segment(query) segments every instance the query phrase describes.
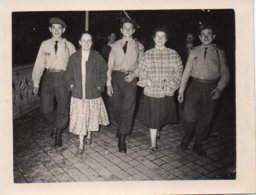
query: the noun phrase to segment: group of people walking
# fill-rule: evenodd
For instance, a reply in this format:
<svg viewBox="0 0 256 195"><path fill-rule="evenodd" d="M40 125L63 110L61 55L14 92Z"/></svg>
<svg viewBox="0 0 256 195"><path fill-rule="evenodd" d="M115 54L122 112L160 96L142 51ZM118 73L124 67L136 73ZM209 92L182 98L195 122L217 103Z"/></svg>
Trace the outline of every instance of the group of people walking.
<svg viewBox="0 0 256 195"><path fill-rule="evenodd" d="M87 31L82 32L79 41L80 49L76 51L74 45L61 36L66 30L66 24L62 19L54 17L49 20L50 24L49 29L52 35L51 39L42 42L34 67L32 75L34 94L38 94L40 85L41 110L49 122L54 122L55 126L50 135L55 138L55 147L62 147L62 132L69 124L69 131L77 135L79 139L77 154L81 155L84 151L84 144L92 144L92 131L99 131L99 125L109 125L109 120L102 96L105 87L112 103L113 113L117 126L118 150L123 153L127 152L126 138L132 131L133 127L137 93L137 86L144 88L144 122L150 130L151 147L148 152L153 153L157 151L157 136L161 128L167 123L177 121L174 93L178 90L178 102L185 102L184 111L184 124L185 134L180 145L183 150L187 149L193 137L195 137L194 152L201 156L207 156L202 144L209 133L210 126L219 97L229 81L229 75L224 52L215 46L213 42L215 35L213 27L209 25L201 25L199 37L202 44L192 49L187 60L186 66L182 64L179 54L174 50L166 47L169 34L166 27L157 27L153 32L152 37L155 47L144 52L142 44L133 38L137 23L127 17L123 20L120 30L122 34L122 38L116 41L111 41L103 50L102 55L93 49L93 35ZM56 98L57 109L54 113L54 97ZM115 40L115 35L111 34L109 39Z"/></svg>

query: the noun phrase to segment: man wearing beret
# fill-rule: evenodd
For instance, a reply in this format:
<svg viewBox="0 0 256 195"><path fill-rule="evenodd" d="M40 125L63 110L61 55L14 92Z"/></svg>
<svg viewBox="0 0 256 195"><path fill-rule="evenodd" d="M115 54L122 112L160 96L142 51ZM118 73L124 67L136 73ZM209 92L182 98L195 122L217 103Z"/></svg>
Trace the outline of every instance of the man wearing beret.
<svg viewBox="0 0 256 195"><path fill-rule="evenodd" d="M114 43L111 50L109 57L108 63L107 82L107 92L109 96L112 96L113 104L113 111L115 119L118 125L117 130L118 144L119 152L126 153L127 149L125 140L127 135L131 132L134 121L134 115L136 103L137 84L137 79L133 78L131 80L130 76L134 73L137 68L138 64L139 55L142 55L139 50L139 46L133 38L132 36L135 31L136 26L136 22L126 17L122 22L121 30L122 38Z"/></svg>
<svg viewBox="0 0 256 195"><path fill-rule="evenodd" d="M57 17L54 17L49 20L49 30L52 35L51 38L42 42L35 62L32 74L33 86L33 92L36 96L39 91L39 85L40 87L40 105L41 111L44 115L46 119L49 123L54 123L54 127L51 131L51 137L55 136L55 147L62 147L62 132L67 126L69 118L69 111L70 93L67 85L64 78L64 74L66 70L66 68L70 55L75 52L75 48L73 44L61 36L65 31L66 27L66 23L61 19ZM54 111L55 103L56 101L56 112Z"/></svg>
<svg viewBox="0 0 256 195"><path fill-rule="evenodd" d="M206 152L203 147L203 143L209 134L210 126L217 104L222 92L229 82L229 71L227 65L224 51L216 47L213 43L216 36L212 26L208 24L204 24L200 26L200 31L199 38L201 42L201 45L192 49L189 55L183 75L179 91L178 98L179 102L183 102L184 94L189 78L191 77L191 81L188 85L185 98L184 115L184 124L185 134L182 140L181 145L182 149L187 149L193 136L195 137L195 143L193 148L194 152L200 156L207 156Z"/></svg>

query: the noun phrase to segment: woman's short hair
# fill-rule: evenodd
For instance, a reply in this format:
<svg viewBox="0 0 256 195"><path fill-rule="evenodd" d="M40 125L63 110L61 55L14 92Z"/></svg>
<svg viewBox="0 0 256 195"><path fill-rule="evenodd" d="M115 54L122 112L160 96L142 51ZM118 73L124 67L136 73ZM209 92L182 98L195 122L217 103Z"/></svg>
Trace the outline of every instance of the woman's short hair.
<svg viewBox="0 0 256 195"><path fill-rule="evenodd" d="M91 37L93 43L94 39L94 38L91 32L89 31L84 30L82 31L81 32L79 38L80 41L82 37L84 34L89 34Z"/></svg>
<svg viewBox="0 0 256 195"><path fill-rule="evenodd" d="M158 27L154 29L152 34L152 38L155 38L156 33L159 32L164 32L166 36L167 40L169 37L169 33L168 29L164 26L159 26L161 27Z"/></svg>

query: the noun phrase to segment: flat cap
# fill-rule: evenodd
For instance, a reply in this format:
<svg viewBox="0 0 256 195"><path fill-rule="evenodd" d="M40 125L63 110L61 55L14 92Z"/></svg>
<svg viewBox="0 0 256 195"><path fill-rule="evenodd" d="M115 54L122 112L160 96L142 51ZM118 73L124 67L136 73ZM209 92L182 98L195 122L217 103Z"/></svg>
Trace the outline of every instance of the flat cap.
<svg viewBox="0 0 256 195"><path fill-rule="evenodd" d="M50 17L49 23L50 25L55 24L61 24L65 29L67 25L66 24L63 20L57 17L52 17L51 19Z"/></svg>
<svg viewBox="0 0 256 195"><path fill-rule="evenodd" d="M202 23L199 25L199 29L200 31L206 29L210 29L214 31L214 29L213 25L212 25L208 23Z"/></svg>
<svg viewBox="0 0 256 195"><path fill-rule="evenodd" d="M121 22L122 26L124 23L131 23L134 27L135 28L139 28L139 27L138 23L131 19L127 17L124 17L122 20L122 24Z"/></svg>

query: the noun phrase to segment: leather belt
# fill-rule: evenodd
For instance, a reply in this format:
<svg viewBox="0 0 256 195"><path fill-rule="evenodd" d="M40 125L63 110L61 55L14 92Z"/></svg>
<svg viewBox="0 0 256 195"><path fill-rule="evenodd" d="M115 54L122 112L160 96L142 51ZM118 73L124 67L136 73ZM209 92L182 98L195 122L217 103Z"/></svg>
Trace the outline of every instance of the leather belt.
<svg viewBox="0 0 256 195"><path fill-rule="evenodd" d="M217 79L210 80L204 79L200 79L193 77L192 76L192 80L202 83L215 83L219 80Z"/></svg>
<svg viewBox="0 0 256 195"><path fill-rule="evenodd" d="M135 72L133 71L127 70L123 70L122 69L118 70L113 70L113 72L120 72L126 74L131 74Z"/></svg>
<svg viewBox="0 0 256 195"><path fill-rule="evenodd" d="M59 69L46 69L47 72L63 72L65 70Z"/></svg>

